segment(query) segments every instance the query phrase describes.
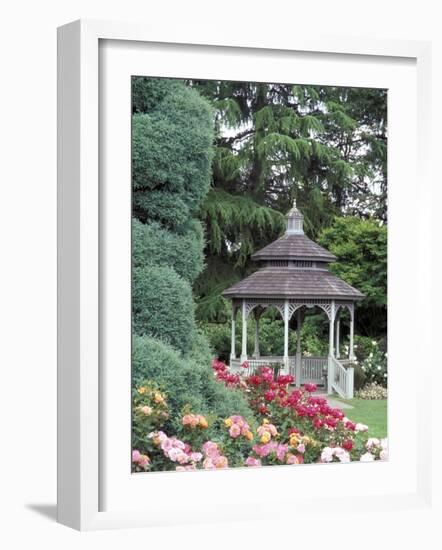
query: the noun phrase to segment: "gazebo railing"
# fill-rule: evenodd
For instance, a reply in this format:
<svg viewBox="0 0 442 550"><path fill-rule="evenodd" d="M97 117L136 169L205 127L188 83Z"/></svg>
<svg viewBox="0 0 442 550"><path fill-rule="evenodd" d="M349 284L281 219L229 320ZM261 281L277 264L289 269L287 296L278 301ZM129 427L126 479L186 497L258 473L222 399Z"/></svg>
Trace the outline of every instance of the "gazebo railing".
<svg viewBox="0 0 442 550"><path fill-rule="evenodd" d="M326 376L328 361L328 357L301 357L301 363L300 384L310 383L314 383L320 386L326 385ZM240 371L247 375L252 374L258 367L280 365L283 369L284 363L284 356L268 356L270 357L252 358L247 359L248 369L241 368L241 359L230 359L230 367L236 372ZM296 357L292 355L289 359L289 373L296 377Z"/></svg>
<svg viewBox="0 0 442 550"><path fill-rule="evenodd" d="M248 375L253 374L255 370L259 367L266 366L270 366L280 364L282 368L284 364L284 356L270 356L272 357L252 358L247 359L248 368L244 370L241 366L242 363L240 359L230 359L230 367L235 371L239 370L243 372ZM289 362L294 362L296 358L291 357Z"/></svg>
<svg viewBox="0 0 442 550"><path fill-rule="evenodd" d="M354 371L353 367L349 367L345 368L341 363L341 362L334 357L329 357L329 393L331 393L330 389L334 391L343 398L352 399L354 391Z"/></svg>
<svg viewBox="0 0 442 550"><path fill-rule="evenodd" d="M327 371L328 361L328 357L302 357L301 362L301 384L310 383L314 383L318 385L325 385L325 376Z"/></svg>

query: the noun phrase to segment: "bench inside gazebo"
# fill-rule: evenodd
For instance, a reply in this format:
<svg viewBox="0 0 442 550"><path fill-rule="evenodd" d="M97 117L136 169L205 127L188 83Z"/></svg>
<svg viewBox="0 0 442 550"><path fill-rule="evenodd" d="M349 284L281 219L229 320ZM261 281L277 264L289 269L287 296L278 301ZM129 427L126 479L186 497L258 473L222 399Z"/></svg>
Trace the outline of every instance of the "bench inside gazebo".
<svg viewBox="0 0 442 550"><path fill-rule="evenodd" d="M363 298L363 294L330 272L327 266L337 258L306 236L303 230L303 216L294 203L287 217L287 228L284 235L252 256L253 260L260 262L261 268L222 293L232 300L232 325L230 366L232 370L243 370L241 365L247 364L248 371L252 372L261 366L279 367L282 372L294 375L297 387L307 383L314 383L330 394L334 392L345 398L353 398L354 369L351 365L354 360L353 340L354 336L354 318L355 302ZM329 338L328 355L322 357L302 356L301 351L301 329L307 310L317 307L326 313L329 327ZM259 345L259 320L264 310L274 306L279 312L284 323L284 355L261 357ZM340 356L341 315L344 310L349 312L349 351L346 359ZM247 323L252 315L255 325L255 339L254 352L250 358L247 353ZM236 319L241 310L242 326L242 349L240 357L236 357ZM296 355L289 356L290 324L294 324L293 318L296 322Z"/></svg>

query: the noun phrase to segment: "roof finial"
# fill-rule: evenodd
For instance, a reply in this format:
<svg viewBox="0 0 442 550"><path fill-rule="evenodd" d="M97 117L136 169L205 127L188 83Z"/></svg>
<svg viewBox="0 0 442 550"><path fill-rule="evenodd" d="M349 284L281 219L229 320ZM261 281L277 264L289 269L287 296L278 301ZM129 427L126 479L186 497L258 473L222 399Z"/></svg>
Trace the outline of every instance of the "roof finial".
<svg viewBox="0 0 442 550"><path fill-rule="evenodd" d="M286 234L303 234L303 217L302 213L298 210L296 202L296 197L293 200L293 205L287 216L287 227Z"/></svg>

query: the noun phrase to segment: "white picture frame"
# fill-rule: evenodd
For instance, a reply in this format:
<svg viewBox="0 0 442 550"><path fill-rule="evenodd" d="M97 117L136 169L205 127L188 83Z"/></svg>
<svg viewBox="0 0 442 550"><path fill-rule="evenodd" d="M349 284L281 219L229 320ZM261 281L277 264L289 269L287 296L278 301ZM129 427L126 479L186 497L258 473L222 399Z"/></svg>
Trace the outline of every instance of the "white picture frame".
<svg viewBox="0 0 442 550"><path fill-rule="evenodd" d="M102 272L100 222L101 197L100 190L100 93L100 44L103 40L129 44L141 43L206 48L208 57L213 48L228 48L232 56L246 51L297 52L334 56L366 56L392 60L409 59L415 63L417 83L417 166L419 181L418 197L411 199L419 230L414 236L419 248L419 266L413 274L419 292L414 303L428 313L431 289L430 254L432 238L430 230L430 209L432 188L427 169L426 153L429 136L428 123L432 108L429 100L430 44L423 42L360 39L341 36L310 38L298 34L267 43L265 38L245 35L241 38L190 36L184 31L168 36L166 32L134 24L93 21L78 21L60 28L58 39L58 149L59 215L58 268L59 272L58 325L58 521L79 530L166 524L170 523L238 519L233 509L221 515L219 511L203 510L197 517L193 514L179 516L171 504L167 513L167 503L154 509L137 505L103 510L100 487L105 479L100 454L103 443L100 415L106 412L100 379L102 372L100 349L101 322L100 311ZM424 446L414 459L416 486L406 494L399 492L355 496L348 494L340 499L341 505L357 506L361 509L395 510L399 508L422 509L429 506L432 486L430 445ZM414 440L416 444L431 438L427 417L429 395L417 386ZM243 474L239 470L224 477L224 472L216 472L218 482L204 473L180 477L180 482L191 479L196 492L213 484L213 491L220 491L220 480L233 488ZM289 473L286 468L269 468L265 475L256 470L247 472L249 484L258 483L261 475L274 476L281 484ZM332 502L316 495L310 499L302 497L304 511L312 513L317 507ZM262 504L251 492L251 508L241 516L247 520L260 516ZM292 496L281 502L280 516L292 506L299 505L299 498ZM430 327L421 332L419 352L424 359ZM167 473L170 483L177 483L178 477ZM362 474L353 470L352 483ZM430 374L428 370L424 375L427 385ZM403 222L399 215L398 230ZM149 482L150 474L142 475Z"/></svg>

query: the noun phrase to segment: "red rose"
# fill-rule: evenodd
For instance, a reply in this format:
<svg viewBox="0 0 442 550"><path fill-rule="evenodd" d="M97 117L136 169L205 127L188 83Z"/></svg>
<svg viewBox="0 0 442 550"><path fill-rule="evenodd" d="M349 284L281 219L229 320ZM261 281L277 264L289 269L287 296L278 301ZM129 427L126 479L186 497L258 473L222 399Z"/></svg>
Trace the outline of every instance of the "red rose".
<svg viewBox="0 0 442 550"><path fill-rule="evenodd" d="M271 390L269 390L265 392L264 395L265 400L270 402L274 400L276 396L276 395L275 391Z"/></svg>
<svg viewBox="0 0 442 550"><path fill-rule="evenodd" d="M323 425L323 420L321 418L317 417L313 419L313 426L317 429L321 428Z"/></svg>
<svg viewBox="0 0 442 550"><path fill-rule="evenodd" d="M353 446L353 441L349 439L346 439L342 444L342 446L345 450L350 451L352 450Z"/></svg>

